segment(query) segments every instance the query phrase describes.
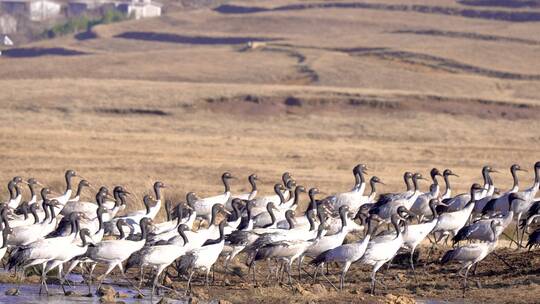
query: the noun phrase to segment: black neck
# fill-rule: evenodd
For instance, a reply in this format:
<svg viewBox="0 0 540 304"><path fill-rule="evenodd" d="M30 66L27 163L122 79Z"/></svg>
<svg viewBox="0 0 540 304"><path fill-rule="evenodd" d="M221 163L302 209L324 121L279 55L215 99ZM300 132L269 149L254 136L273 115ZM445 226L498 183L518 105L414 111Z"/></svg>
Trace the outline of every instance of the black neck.
<svg viewBox="0 0 540 304"><path fill-rule="evenodd" d="M10 225L7 216L8 209L7 208L3 208L0 214L1 219L4 224L4 229L9 229L10 227Z"/></svg>
<svg viewBox="0 0 540 304"><path fill-rule="evenodd" d="M415 175L412 179L414 188L414 191L417 191L418 189L418 180L416 176Z"/></svg>
<svg viewBox="0 0 540 304"><path fill-rule="evenodd" d="M540 167L536 168L535 169L535 184L540 183Z"/></svg>
<svg viewBox="0 0 540 304"><path fill-rule="evenodd" d="M53 205L49 205L50 209L50 219L49 223L52 223L55 218L56 214L55 216L54 206Z"/></svg>
<svg viewBox="0 0 540 304"><path fill-rule="evenodd" d="M117 221L116 226L120 234L120 239L124 239L125 238L125 234L122 226L123 226L121 221Z"/></svg>
<svg viewBox="0 0 540 304"><path fill-rule="evenodd" d="M171 214L172 204L168 199L165 203L166 219L167 221L171 221Z"/></svg>
<svg viewBox="0 0 540 304"><path fill-rule="evenodd" d="M16 184L14 185L15 191L15 198L19 196L21 192L21 190L18 184Z"/></svg>
<svg viewBox="0 0 540 304"><path fill-rule="evenodd" d="M250 184L252 188L251 192L252 190L252 192L257 191L257 187L255 179L254 180L253 176L249 176L251 177L248 179Z"/></svg>
<svg viewBox="0 0 540 304"><path fill-rule="evenodd" d="M101 207L103 204L104 198L104 194L102 193L98 193L96 196L96 202L99 207Z"/></svg>
<svg viewBox="0 0 540 304"><path fill-rule="evenodd" d="M8 184L8 188L10 195L10 199L14 199L16 197L15 192L14 182L12 181L11 180Z"/></svg>
<svg viewBox="0 0 540 304"><path fill-rule="evenodd" d="M28 219L28 204L26 203L21 206L21 210L23 214L24 218L24 220Z"/></svg>
<svg viewBox="0 0 540 304"><path fill-rule="evenodd" d="M241 216L241 212L238 206L238 203L233 203L232 205L233 211L233 215L231 216L233 216L232 220L236 220L240 218Z"/></svg>
<svg viewBox="0 0 540 304"><path fill-rule="evenodd" d="M2 247L0 249L2 249L7 247L7 241L9 232L9 228L4 228L2 232L2 236L3 240Z"/></svg>
<svg viewBox="0 0 540 304"><path fill-rule="evenodd" d="M407 191L411 191L412 190L412 186L409 179L407 175L405 175L404 178L405 184L406 182L406 187Z"/></svg>
<svg viewBox="0 0 540 304"><path fill-rule="evenodd" d="M100 232L102 230L103 226L103 213L99 211L98 211L97 215L98 221L98 231L97 229L96 234Z"/></svg>
<svg viewBox="0 0 540 304"><path fill-rule="evenodd" d="M271 225L272 225L276 222L276 218L273 211L273 208L269 207L268 206L267 210L271 218Z"/></svg>
<svg viewBox="0 0 540 304"><path fill-rule="evenodd" d="M300 194L301 192L301 188L297 187L294 192L294 198L293 205L297 205L299 202Z"/></svg>
<svg viewBox="0 0 540 304"><path fill-rule="evenodd" d="M289 226L289 229L293 229L294 227L294 221L292 217L292 215L291 217L288 213L286 219L286 220Z"/></svg>
<svg viewBox="0 0 540 304"><path fill-rule="evenodd" d="M450 175L446 174L443 176L445 183L446 188L445 192L447 193L451 188L451 185L449 180L449 176Z"/></svg>
<svg viewBox="0 0 540 304"><path fill-rule="evenodd" d="M36 211L36 208L31 206L30 211L34 218L34 224L35 224L39 223L39 219L38 215Z"/></svg>
<svg viewBox="0 0 540 304"><path fill-rule="evenodd" d="M359 169L356 174L357 174L357 175L359 179L359 181L358 186L359 186L366 181L365 180L365 179L362 169Z"/></svg>
<svg viewBox="0 0 540 304"><path fill-rule="evenodd" d="M355 168L354 170L353 168L353 174L355 179L355 183L354 188L359 188L361 183L361 180L359 175L360 175Z"/></svg>
<svg viewBox="0 0 540 304"><path fill-rule="evenodd" d="M317 204L315 199L314 194L310 193L307 194L309 194L310 202L308 209L306 212L310 210L314 210L314 212L317 208Z"/></svg>
<svg viewBox="0 0 540 304"><path fill-rule="evenodd" d="M184 229L179 229L179 233L183 240L184 244L184 246L188 243L188 239L184 231Z"/></svg>
<svg viewBox="0 0 540 304"><path fill-rule="evenodd" d="M43 202L47 201L47 192L45 190L47 189L43 188L41 191L41 195L42 199Z"/></svg>
<svg viewBox="0 0 540 304"><path fill-rule="evenodd" d="M285 199L283 194L279 189L277 192L276 190L276 193L279 197L280 201L280 205L281 204L285 203Z"/></svg>
<svg viewBox="0 0 540 304"><path fill-rule="evenodd" d="M67 172L65 176L66 184L66 193L69 189L70 191L72 187L71 178L71 174L67 174Z"/></svg>
<svg viewBox="0 0 540 304"><path fill-rule="evenodd" d="M145 204L146 214L148 214L150 213L150 203L148 199L144 200L143 199L144 206Z"/></svg>
<svg viewBox="0 0 540 304"><path fill-rule="evenodd" d="M43 222L45 223L49 218L50 217L49 210L48 200L44 200L42 204L42 207L44 211L45 215Z"/></svg>
<svg viewBox="0 0 540 304"><path fill-rule="evenodd" d="M518 177L517 175L517 171L514 166L513 168L512 166L511 170L511 174L513 179L513 188L517 188L519 185Z"/></svg>
<svg viewBox="0 0 540 304"><path fill-rule="evenodd" d="M141 232L141 240L146 240L147 238L147 228L146 224L142 224L141 226L140 224Z"/></svg>
<svg viewBox="0 0 540 304"><path fill-rule="evenodd" d="M154 185L154 189L156 200L161 200L162 196L161 198L161 189L158 185Z"/></svg>
<svg viewBox="0 0 540 304"><path fill-rule="evenodd" d="M308 221L310 225L310 227L309 231L313 231L315 228L315 224L312 216L310 215L312 214L308 214L307 217Z"/></svg>
<svg viewBox="0 0 540 304"><path fill-rule="evenodd" d="M181 205L180 203L176 209L177 222L177 226L180 226L181 222L183 218L183 209Z"/></svg>
<svg viewBox="0 0 540 304"><path fill-rule="evenodd" d="M343 230L347 225L347 215L346 213L348 212L340 212L340 215L342 227Z"/></svg>
<svg viewBox="0 0 540 304"><path fill-rule="evenodd" d="M433 184L438 185L439 185L439 183L437 179L437 175L432 175L432 180Z"/></svg>
<svg viewBox="0 0 540 304"><path fill-rule="evenodd" d="M83 187L84 189L84 184L81 182L79 182L77 190L75 197L80 197L80 196L82 192Z"/></svg>
<svg viewBox="0 0 540 304"><path fill-rule="evenodd" d="M222 181L224 185L224 193L230 192L230 187L228 178L227 178L224 176L222 176Z"/></svg>
<svg viewBox="0 0 540 304"><path fill-rule="evenodd" d="M394 227L396 231L396 238L400 236L401 232L401 230L399 226L399 219L396 218L398 217L393 217L392 220L392 224Z"/></svg>
<svg viewBox="0 0 540 304"><path fill-rule="evenodd" d="M373 179L372 181L371 179L370 184L371 189L370 196L375 194L376 192L376 183Z"/></svg>
<svg viewBox="0 0 540 304"><path fill-rule="evenodd" d="M35 195L35 185L33 183L29 183L28 186L30 191L31 197L34 197Z"/></svg>
<svg viewBox="0 0 540 304"><path fill-rule="evenodd" d="M251 220L252 211L252 207L251 206L247 206L246 209L247 216L248 220Z"/></svg>
<svg viewBox="0 0 540 304"><path fill-rule="evenodd" d="M215 225L215 223L217 216L218 209L215 207L212 208L210 223L209 222L209 226ZM216 206L218 205L213 205Z"/></svg>
<svg viewBox="0 0 540 304"><path fill-rule="evenodd" d="M84 233L80 233L80 235L82 242L82 247L86 247L87 245L86 235Z"/></svg>

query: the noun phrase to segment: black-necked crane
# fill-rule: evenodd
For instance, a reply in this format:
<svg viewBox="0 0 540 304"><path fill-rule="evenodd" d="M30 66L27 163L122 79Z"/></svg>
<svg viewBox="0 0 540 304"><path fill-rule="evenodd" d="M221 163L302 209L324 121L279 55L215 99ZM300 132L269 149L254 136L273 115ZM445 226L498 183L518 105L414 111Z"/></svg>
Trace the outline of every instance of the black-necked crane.
<svg viewBox="0 0 540 304"><path fill-rule="evenodd" d="M204 198L201 198L193 203L192 206L196 212L198 217L202 218L209 221L211 215L212 207L217 204L225 205L229 199L231 195L230 185L229 181L234 178L230 172L223 173L221 178L224 186L224 192L218 195Z"/></svg>
<svg viewBox="0 0 540 304"><path fill-rule="evenodd" d="M446 200L443 200L443 203L447 204L448 206L444 208L444 212L450 212L457 211L463 209L466 204L471 200L471 193L464 193L455 196ZM482 169L482 174L484 182L484 185L476 196L476 200L482 199L488 195L491 190L489 189L494 189L490 173L494 173L499 172L488 166L484 166Z"/></svg>
<svg viewBox="0 0 540 304"><path fill-rule="evenodd" d="M308 238L304 239L300 238L293 238L270 242L257 249L257 251L250 263L250 267L253 267L254 275L255 273L254 265L255 261L272 259L285 261L285 271L287 272L289 284L292 284L291 273L290 274L291 267L295 260L303 255L306 250L312 245L320 240L320 238L324 236L325 232L324 225L320 225L314 238ZM299 275L300 273L300 267L299 269Z"/></svg>
<svg viewBox="0 0 540 304"><path fill-rule="evenodd" d="M288 203L284 201L284 197L279 194L281 201L279 205L276 205L278 210L272 212L277 222L285 221L285 213L289 210L295 210L298 205L300 198L301 193L305 193L306 191L304 187L300 185L297 185L292 195L290 195L292 202ZM257 215L253 218L255 228L256 227L265 227L273 221L271 216L269 212L265 212ZM280 185L276 185L277 188L280 188Z"/></svg>
<svg viewBox="0 0 540 304"><path fill-rule="evenodd" d="M45 200L42 204L43 209L44 213L44 218L39 222L35 223L31 225L14 227L13 230L8 239L8 244L11 246L22 246L27 245L42 238L52 232L56 227L57 221L55 211L55 207L60 205L58 201L54 200ZM37 208L37 202L30 207L36 210Z"/></svg>
<svg viewBox="0 0 540 304"><path fill-rule="evenodd" d="M104 240L99 243L89 247L84 256L89 259L97 263L102 263L107 265L107 268L105 272L101 277L98 284L97 289L98 290L104 280L115 267L118 267L122 274L125 280L135 287L127 278L124 272L122 263L132 255L135 252L143 248L147 238L147 233L150 225L152 225L152 220L149 218L143 217L140 221L139 225L141 229L141 236L139 240L117 239L119 240ZM90 273L90 283L92 278L92 274L96 264L93 264Z"/></svg>
<svg viewBox="0 0 540 304"><path fill-rule="evenodd" d="M251 191L249 192L240 194L232 195L225 205L225 208L230 211L232 211L232 201L235 197L236 198L243 200L252 200L256 197L258 192L257 185L257 181L259 181L259 179L257 175L256 174L252 174L248 176L248 181L251 187Z"/></svg>
<svg viewBox="0 0 540 304"><path fill-rule="evenodd" d="M366 222L367 224L367 228L365 237L357 242L338 246L332 249L330 249L322 253L309 263L315 265L316 269L313 277L316 281L317 270L326 263L334 262L343 264L340 279L340 289L343 289L345 281L345 276L352 263L353 263L361 259L365 253L372 236L374 227L371 223L372 218L368 218Z"/></svg>
<svg viewBox="0 0 540 304"><path fill-rule="evenodd" d="M443 176L437 168L433 168L430 172L431 180L432 178L432 183L430 186L430 191L420 194L416 200L415 200L410 209L415 214L420 217L420 221L422 221L423 217L431 214L430 206L429 204L431 199L438 198L440 194L440 186L436 176Z"/></svg>
<svg viewBox="0 0 540 304"><path fill-rule="evenodd" d="M459 275L464 277L463 286L463 295L464 297L467 286L467 281L470 268L481 261L495 249L498 240L496 232L496 229L501 223L493 219L490 224L491 232L490 240L486 242L474 243L463 246L447 251L441 259L441 264L445 264L451 261L456 261L462 264L458 274ZM464 276L461 273L464 269L465 271Z"/></svg>
<svg viewBox="0 0 540 304"><path fill-rule="evenodd" d="M56 261L60 260L65 261L85 252L86 248L78 252L79 244L77 238L78 232L78 222L83 215L79 213L71 213L69 217L73 233L67 236L50 238L43 239L39 239L24 246L18 246L14 253L10 257L7 268L11 269L15 267L22 269L23 273L26 268L36 265L42 265L41 283L45 288L48 294L48 289L46 283L46 274L52 267L47 268L47 263L51 261ZM61 263L55 263L54 267L59 266L59 278L61 278L62 269ZM83 234L88 234L86 230L80 234L83 241L83 246L87 246Z"/></svg>
<svg viewBox="0 0 540 304"><path fill-rule="evenodd" d="M260 196L254 199L254 206L252 212L253 216L255 216L262 212L264 212L266 207L269 202L272 202L276 204L281 201L280 195L276 191L276 193L272 195ZM289 198L290 192L286 187L293 184L295 180L291 176L289 172L283 172L281 179L282 184L281 185L280 192L286 202ZM275 191L275 186L274 189Z"/></svg>
<svg viewBox="0 0 540 304"><path fill-rule="evenodd" d="M136 211L130 212L124 216L118 217L111 221L111 224L107 226L106 232L114 234L119 233L116 230L115 221L119 219L123 219L127 222L131 229L130 234L135 234L140 233L140 228L139 223L142 218L148 218L153 220L159 211L161 207L162 196L161 191L162 188L166 188L164 184L158 181L154 185L154 192L156 196L155 199L149 195L145 195L143 198L145 209ZM151 206L152 201L155 203ZM112 228L112 232L108 230Z"/></svg>
<svg viewBox="0 0 540 304"><path fill-rule="evenodd" d="M367 166L364 164L359 164L354 167L352 171L355 179L355 183L351 190L347 192L338 193L327 197L335 211L339 210L342 205L347 205L352 212L355 208L359 201L362 201L362 197L365 190L366 184L364 174L367 174Z"/></svg>
<svg viewBox="0 0 540 304"><path fill-rule="evenodd" d="M4 225L0 219L0 230L2 234L0 250L0 260L2 260L7 251L8 244L7 241L9 234L13 232L13 229Z"/></svg>
<svg viewBox="0 0 540 304"><path fill-rule="evenodd" d="M57 200L59 204L57 212L59 212L66 204L71 197L72 193L72 178L78 175L77 174L74 170L67 170L64 175L66 184L66 189L63 194L57 197L51 198L52 199Z"/></svg>
<svg viewBox="0 0 540 304"><path fill-rule="evenodd" d="M399 214L399 209L398 212L391 216L391 222L396 231L396 234L387 234L380 236L378 236L370 240L364 253L361 259L362 263L373 266L371 274L371 293L374 294L376 281L376 273L384 264L392 260L403 244L403 235L401 230L400 223L403 223L407 230L407 223Z"/></svg>
<svg viewBox="0 0 540 304"><path fill-rule="evenodd" d="M432 215L432 219L426 222L415 224L409 224L406 229L403 233L403 246L410 250L410 265L414 275L415 270L413 256L414 258L414 253L417 247L433 230L436 226L438 221L438 214L435 208L442 203L436 198L432 198L429 203L429 207L431 211Z"/></svg>
<svg viewBox="0 0 540 304"><path fill-rule="evenodd" d="M76 202L80 201L83 189L86 187L90 187L91 186L89 182L88 181L83 179L84 180L80 180L74 197L69 199L67 202L67 204L71 203L72 202Z"/></svg>
<svg viewBox="0 0 540 304"><path fill-rule="evenodd" d="M199 248L192 250L181 258L180 263L180 270L186 271L189 270L189 276L187 284L189 290L191 290L191 280L196 270L205 270L205 285L208 286L209 282L209 274L211 269L216 262L223 249L225 237L224 232L226 221L222 221L219 225L219 237L214 240L209 240Z"/></svg>
<svg viewBox="0 0 540 304"><path fill-rule="evenodd" d="M451 198L452 194L452 190L451 185L449 178L451 176L459 177L458 175L452 172L453 171L449 169L445 169L443 173L443 178L445 182L445 191L441 196L441 200L443 200Z"/></svg>
<svg viewBox="0 0 540 304"><path fill-rule="evenodd" d="M341 222L341 228L338 233L331 235L326 235L322 237L316 242L309 246L303 254L299 259L299 269L305 256L312 258L315 258L327 251L342 245L347 235L350 231L348 225L349 220L348 217L349 209L347 205L342 205L339 210L339 214Z"/></svg>
<svg viewBox="0 0 540 304"><path fill-rule="evenodd" d="M490 241L492 232L490 225L493 220L500 222L500 229L497 229L496 234L497 239L507 227L512 223L514 216L512 205L524 200L518 193L510 193L507 202L508 206L505 212L499 215L485 219L480 219L469 225L462 227L452 239L454 244L464 240L469 240ZM496 202L491 200L490 204L486 205L483 212L485 214L490 213L493 209L492 205Z"/></svg>
<svg viewBox="0 0 540 304"><path fill-rule="evenodd" d="M384 193L380 194L379 198L375 204L378 206L384 205L388 203L389 202L396 200L404 199L411 196L414 192L413 183L412 184L413 173L409 172L405 172L403 176L403 179L406 186L406 190L404 192L394 193Z"/></svg>
<svg viewBox="0 0 540 304"><path fill-rule="evenodd" d="M435 227L432 232L434 233L438 233L437 242L441 240L445 236L455 236L460 229L465 226L470 216L475 205L478 193L484 189L483 187L476 183L471 186L470 193L471 198L467 204L462 208L456 211L450 212L445 212L441 214L438 218L437 223Z"/></svg>
<svg viewBox="0 0 540 304"><path fill-rule="evenodd" d="M189 231L189 227L182 223L178 228L179 234L183 241L183 245L175 244L168 244L151 246L147 246L135 253L131 255L126 264L125 271L138 264L140 272L140 282L143 282L144 278L144 267L151 267L156 270L152 286L151 301L152 303L155 288L165 288L164 286L158 283L162 272L177 259L183 256L187 252L189 240L184 232Z"/></svg>
<svg viewBox="0 0 540 304"><path fill-rule="evenodd" d="M275 195L260 198L254 200L253 204L252 213L252 217L254 218L263 213L268 211L267 207L269 203L273 203L276 207L287 199L284 196L283 192L287 192L285 187L281 184L275 184L273 188L274 189ZM276 198L276 200L271 200L270 198ZM277 207L275 211L280 211Z"/></svg>
<svg viewBox="0 0 540 304"><path fill-rule="evenodd" d="M7 204L11 209L16 209L19 205L22 199L22 193L21 189L19 185L23 181L21 177L17 176L8 182L8 189L10 193L10 198Z"/></svg>

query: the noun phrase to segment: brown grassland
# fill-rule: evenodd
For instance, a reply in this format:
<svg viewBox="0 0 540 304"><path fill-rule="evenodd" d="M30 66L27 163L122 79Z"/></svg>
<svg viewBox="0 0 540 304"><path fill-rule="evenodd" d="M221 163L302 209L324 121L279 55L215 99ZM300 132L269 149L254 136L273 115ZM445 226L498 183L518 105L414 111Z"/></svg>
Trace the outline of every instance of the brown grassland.
<svg viewBox="0 0 540 304"><path fill-rule="evenodd" d="M532 184L531 165L540 158L540 4L522 8L519 1L384 0L380 1L233 1L225 5L172 11L160 18L94 27L89 39L67 37L31 43L4 52L0 60L0 152L2 184L15 175L32 176L61 192L64 169L73 168L96 186L122 184L136 195L129 208L140 209L142 194L148 192L153 181L160 179L169 186L164 195L178 202L190 190L202 196L221 192L220 175L226 170L241 178L233 182L233 191L248 191L247 175L255 171L262 178L261 189L268 194L283 171L288 170L301 184L330 193L348 190L352 184L351 168L360 161L369 165L370 173L379 176L386 184L381 191L398 191L403 188L401 174L408 169L427 174L432 167L449 168L461 176L454 181L455 191L464 192L472 182L481 181L480 168L487 163L503 172L494 176L496 185L504 190L512 185L508 167L516 162L530 170L521 176L523 187ZM471 301L516 302L536 302L540 293L537 255L522 255L514 259L526 268L514 276L504 269L478 268L482 279L498 282L471 291ZM407 281L410 286L397 288L390 278L388 292L440 299L458 299L458 280L434 266L430 270L430 283ZM241 297L237 286L217 288L206 297L224 297L240 302L286 291L292 301L307 301L296 290L244 288L250 298ZM364 293L355 294L355 286L367 287L368 273L353 265L353 283L347 291L319 298L311 294L309 300L371 301ZM261 41L261 47L247 48L247 41ZM407 272L399 268L389 272L396 276ZM288 301L281 297L270 297L275 302Z"/></svg>

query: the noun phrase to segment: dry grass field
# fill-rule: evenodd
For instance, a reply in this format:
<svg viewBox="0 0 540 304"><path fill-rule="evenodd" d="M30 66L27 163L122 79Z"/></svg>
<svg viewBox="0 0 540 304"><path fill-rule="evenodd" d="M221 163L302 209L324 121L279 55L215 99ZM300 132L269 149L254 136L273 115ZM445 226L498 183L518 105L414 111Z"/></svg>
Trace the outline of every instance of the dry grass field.
<svg viewBox="0 0 540 304"><path fill-rule="evenodd" d="M408 169L427 174L432 167L449 168L461 176L454 182L457 191L465 191L473 181L481 181L480 168L487 163L503 172L494 176L496 185L505 190L512 185L508 168L514 161L530 169L540 158L540 8L538 1L492 1L410 0L316 1L286 0L282 1L232 1L222 5L170 12L161 18L118 23L94 28L92 33L36 42L5 51L0 60L0 137L1 183L16 175L33 176L61 191L63 170L73 168L95 185L123 184L140 198L158 178L171 187L164 194L178 202L190 190L204 196L222 191L219 175L227 169L240 179L233 182L234 191L248 190L247 175L255 171L262 178L262 192L269 192L284 170L290 171L299 183L331 193L349 189L353 182L350 168L362 161L387 184L381 191L396 191L403 188L401 174ZM532 182L531 172L521 175L524 187ZM260 48L246 48L248 41L259 42ZM141 200L133 200L130 209L141 208Z"/></svg>

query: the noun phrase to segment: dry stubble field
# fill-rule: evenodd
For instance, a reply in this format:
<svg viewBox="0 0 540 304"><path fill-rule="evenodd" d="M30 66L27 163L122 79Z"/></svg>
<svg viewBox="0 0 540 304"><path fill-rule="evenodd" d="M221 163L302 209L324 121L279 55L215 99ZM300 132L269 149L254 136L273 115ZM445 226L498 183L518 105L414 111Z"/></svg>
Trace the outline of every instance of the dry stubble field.
<svg viewBox="0 0 540 304"><path fill-rule="evenodd" d="M0 59L0 140L1 180L7 182L13 175L33 176L61 191L63 170L73 168L96 185L123 184L140 198L157 178L170 186L165 195L179 201L188 190L206 196L223 190L218 177L226 170L241 178L233 183L234 191L248 190L247 175L255 171L262 178L261 189L268 193L283 171L289 170L300 183L330 193L348 189L352 183L351 167L362 161L387 184L381 191L402 190L402 171L413 170L427 174L430 167L450 168L462 177L454 181L456 191L465 191L473 181L480 181L480 168L487 163L504 172L494 176L496 184L504 190L512 183L507 169L514 161L530 169L540 157L540 37L540 7L503 6L501 1L433 1L421 0L348 1L236 1L199 9L170 12L158 19L125 22L93 28L90 38L68 37L32 43L5 52ZM536 301L539 292L538 258L522 274L511 278L508 285L491 284L477 292L476 302L492 293L495 302ZM453 290L458 284L432 268L441 286L417 292L418 284L396 292L443 299L459 297ZM367 279L367 273L353 266L360 287ZM533 297L518 298L509 290L515 290L532 292ZM330 295L348 301L357 296L348 292ZM245 49L247 41L262 41L262 48ZM500 280L487 270L480 274L487 280ZM522 175L523 186L531 184L532 174ZM130 208L141 208L141 202L132 200ZM222 295L238 296L225 287ZM250 293L273 293L249 288ZM291 291L291 300L299 296Z"/></svg>

